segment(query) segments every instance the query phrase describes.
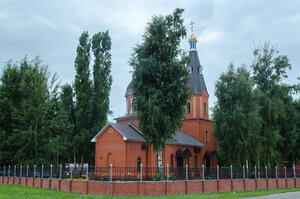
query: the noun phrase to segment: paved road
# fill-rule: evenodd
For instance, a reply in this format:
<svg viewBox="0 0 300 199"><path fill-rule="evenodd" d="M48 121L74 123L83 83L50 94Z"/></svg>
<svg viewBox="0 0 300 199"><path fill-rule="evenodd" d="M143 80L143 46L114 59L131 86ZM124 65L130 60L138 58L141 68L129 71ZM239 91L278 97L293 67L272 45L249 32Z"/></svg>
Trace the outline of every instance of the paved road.
<svg viewBox="0 0 300 199"><path fill-rule="evenodd" d="M266 196L257 197L249 198L250 199L300 199L300 192L287 192L289 193L275 194L274 194Z"/></svg>

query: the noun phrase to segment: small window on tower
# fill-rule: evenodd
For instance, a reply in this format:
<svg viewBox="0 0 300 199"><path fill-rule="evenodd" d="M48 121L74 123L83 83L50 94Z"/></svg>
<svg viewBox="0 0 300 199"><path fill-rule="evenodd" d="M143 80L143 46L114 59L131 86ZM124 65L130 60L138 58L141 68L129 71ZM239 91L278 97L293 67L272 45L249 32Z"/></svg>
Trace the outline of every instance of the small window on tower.
<svg viewBox="0 0 300 199"><path fill-rule="evenodd" d="M204 114L207 114L207 110L206 103L204 103Z"/></svg>
<svg viewBox="0 0 300 199"><path fill-rule="evenodd" d="M192 74L192 70L190 65L188 68L188 74Z"/></svg>
<svg viewBox="0 0 300 199"><path fill-rule="evenodd" d="M186 106L186 110L187 114L190 114L191 112L191 106L189 101Z"/></svg>
<svg viewBox="0 0 300 199"><path fill-rule="evenodd" d="M205 142L208 143L208 131L206 129L205 134Z"/></svg>

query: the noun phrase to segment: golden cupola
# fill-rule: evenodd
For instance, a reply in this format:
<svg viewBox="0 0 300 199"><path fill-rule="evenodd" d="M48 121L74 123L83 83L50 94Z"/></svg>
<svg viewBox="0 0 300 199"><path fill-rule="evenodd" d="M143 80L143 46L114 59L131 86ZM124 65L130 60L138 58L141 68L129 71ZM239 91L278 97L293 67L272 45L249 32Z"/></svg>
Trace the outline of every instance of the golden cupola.
<svg viewBox="0 0 300 199"><path fill-rule="evenodd" d="M196 46L197 40L196 36L193 34L193 27L194 23L192 20L190 24L191 26L191 34L189 38L190 48L190 50L196 50Z"/></svg>

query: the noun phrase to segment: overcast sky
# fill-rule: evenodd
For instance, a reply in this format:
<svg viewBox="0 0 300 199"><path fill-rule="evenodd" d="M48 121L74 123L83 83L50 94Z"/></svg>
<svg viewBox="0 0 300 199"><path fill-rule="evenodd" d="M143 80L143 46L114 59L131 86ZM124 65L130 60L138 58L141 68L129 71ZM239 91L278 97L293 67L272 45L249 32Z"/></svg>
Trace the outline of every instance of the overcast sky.
<svg viewBox="0 0 300 199"><path fill-rule="evenodd" d="M111 122L114 117L125 115L125 100L124 96L127 86L131 79L131 68L128 63L132 49L136 44L141 42L142 37L146 23L150 21L153 15L166 15L172 13L175 8L184 8L184 17L189 36L190 32L189 24L192 19L195 23L194 33L198 39L197 48L210 98L210 107L216 100L214 93L214 85L221 73L225 71L231 61L238 66L244 64L249 65L252 61L252 50L254 45L269 41L276 45L281 54L287 55L293 68L288 73L289 77L286 83L299 83L300 71L300 1L296 0L285 1L281 0L264 1L260 0L243 1L225 0L185 0L181 1L171 0L126 1L102 0L42 0L0 0L0 65L1 69L9 59L16 61L21 60L26 54L30 60L38 55L49 68L52 73L56 72L63 83L73 83L75 75L74 63L79 36L84 31L88 31L91 36L100 31L109 30L112 41L112 72L113 80L110 98L110 108L114 114L108 118ZM182 43L182 48L188 51L188 42L186 38Z"/></svg>

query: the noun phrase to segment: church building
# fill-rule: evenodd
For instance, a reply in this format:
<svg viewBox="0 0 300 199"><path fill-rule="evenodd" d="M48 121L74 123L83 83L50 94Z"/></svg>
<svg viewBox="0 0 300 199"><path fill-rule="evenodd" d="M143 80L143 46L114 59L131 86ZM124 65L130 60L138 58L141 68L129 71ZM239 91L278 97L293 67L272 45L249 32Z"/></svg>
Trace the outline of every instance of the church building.
<svg viewBox="0 0 300 199"><path fill-rule="evenodd" d="M209 118L209 104L208 102L209 96L204 79L203 70L198 57L198 53L196 47L197 40L193 33L193 28L189 40L189 54L191 61L188 69L188 73L190 78L189 85L192 92L191 99L187 102L185 118L182 121L182 127L176 131L174 138L167 141L165 147L162 153L163 165L169 165L170 169L177 168L183 168L187 165L191 168L201 168L203 164L206 167L217 167L217 149L215 137L213 137L212 122ZM134 109L131 105L134 98L131 83L127 87L125 95L127 107L126 108L126 115L121 117L115 118L116 123L108 123L98 132L92 140L95 144L95 167L107 167L111 165L114 167L138 167L142 164L145 167L157 167L158 161L157 153L153 149L153 145L147 146L142 132L139 129L139 123L137 115Z"/></svg>

